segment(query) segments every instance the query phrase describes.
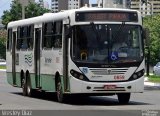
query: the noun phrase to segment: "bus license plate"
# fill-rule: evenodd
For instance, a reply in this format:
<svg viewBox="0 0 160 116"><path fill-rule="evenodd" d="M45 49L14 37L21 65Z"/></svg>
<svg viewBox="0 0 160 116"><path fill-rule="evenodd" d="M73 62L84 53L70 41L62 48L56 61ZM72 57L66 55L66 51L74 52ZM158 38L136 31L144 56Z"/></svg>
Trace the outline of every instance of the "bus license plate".
<svg viewBox="0 0 160 116"><path fill-rule="evenodd" d="M116 88L116 85L104 85L104 89L107 90L111 90Z"/></svg>

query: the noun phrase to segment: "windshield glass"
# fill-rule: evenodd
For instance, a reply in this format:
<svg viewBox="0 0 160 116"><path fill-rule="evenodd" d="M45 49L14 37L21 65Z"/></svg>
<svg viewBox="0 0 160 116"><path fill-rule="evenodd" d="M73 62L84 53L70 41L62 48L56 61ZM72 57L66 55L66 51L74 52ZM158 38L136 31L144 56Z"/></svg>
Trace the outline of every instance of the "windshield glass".
<svg viewBox="0 0 160 116"><path fill-rule="evenodd" d="M73 30L74 36L73 34L72 45L72 58L74 61L83 62L103 63L111 64L114 63L135 62L137 62L142 60L143 56L142 42L141 35L141 26L129 25L122 24L118 25L96 24L92 24L90 25L84 25L74 26Z"/></svg>

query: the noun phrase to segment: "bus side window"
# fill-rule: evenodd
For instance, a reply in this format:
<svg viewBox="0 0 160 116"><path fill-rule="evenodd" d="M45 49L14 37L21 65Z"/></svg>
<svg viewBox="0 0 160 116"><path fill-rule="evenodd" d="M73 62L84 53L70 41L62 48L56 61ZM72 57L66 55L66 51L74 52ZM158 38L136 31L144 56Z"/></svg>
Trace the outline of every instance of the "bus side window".
<svg viewBox="0 0 160 116"><path fill-rule="evenodd" d="M8 29L8 33L7 44L7 51L11 51L12 45L12 29Z"/></svg>
<svg viewBox="0 0 160 116"><path fill-rule="evenodd" d="M28 49L33 49L33 41L34 31L34 27L35 26L32 25L28 26L27 35L27 41Z"/></svg>
<svg viewBox="0 0 160 116"><path fill-rule="evenodd" d="M22 42L22 38L21 40L22 34L22 28L20 27L18 27L17 32L17 47L16 45L17 50L20 50Z"/></svg>
<svg viewBox="0 0 160 116"><path fill-rule="evenodd" d="M54 39L55 39L53 44L54 48L62 48L62 21L58 21L54 23L54 28L55 30L54 35Z"/></svg>
<svg viewBox="0 0 160 116"><path fill-rule="evenodd" d="M23 49L21 50L33 49L33 25L27 25L29 26L18 27L17 36L18 34L17 43L17 50Z"/></svg>
<svg viewBox="0 0 160 116"><path fill-rule="evenodd" d="M53 29L54 25L53 27L53 22L47 22L49 23L45 23L43 26L43 48L46 49L44 48L48 49L49 47L49 49L53 47L52 46L53 32L54 32Z"/></svg>

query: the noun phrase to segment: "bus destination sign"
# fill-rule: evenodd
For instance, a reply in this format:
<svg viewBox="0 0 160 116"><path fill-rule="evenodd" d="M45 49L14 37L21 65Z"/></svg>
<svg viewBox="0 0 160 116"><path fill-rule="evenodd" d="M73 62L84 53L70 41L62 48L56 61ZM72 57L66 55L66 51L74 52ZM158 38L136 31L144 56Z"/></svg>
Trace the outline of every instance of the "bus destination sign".
<svg viewBox="0 0 160 116"><path fill-rule="evenodd" d="M108 12L109 11L105 12L104 11L102 12L77 12L76 15L76 21L78 22L83 21L81 22L96 21L108 21L123 22L121 21L128 22L137 22L138 20L138 16L136 12L110 12L112 11Z"/></svg>

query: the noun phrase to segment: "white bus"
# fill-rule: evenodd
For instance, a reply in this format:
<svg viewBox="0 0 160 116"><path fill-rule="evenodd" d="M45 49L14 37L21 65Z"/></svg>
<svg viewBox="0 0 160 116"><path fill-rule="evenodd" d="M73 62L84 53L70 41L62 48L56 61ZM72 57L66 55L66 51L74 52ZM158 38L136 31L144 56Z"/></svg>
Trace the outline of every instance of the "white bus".
<svg viewBox="0 0 160 116"><path fill-rule="evenodd" d="M70 94L99 95L117 95L118 97L119 103L128 103L130 98L131 93L143 92L144 86L144 51L142 21L141 13L135 10L106 8L82 8L80 9L72 10L56 13L48 13L37 17L11 22L8 25L8 31L7 50L6 54L7 60L7 77L8 83L16 87L21 87L23 91L23 95L31 96L36 90L43 91L56 92L58 101L63 102L65 95ZM113 45L117 43L120 45ZM115 46L118 48L113 48Z"/></svg>

